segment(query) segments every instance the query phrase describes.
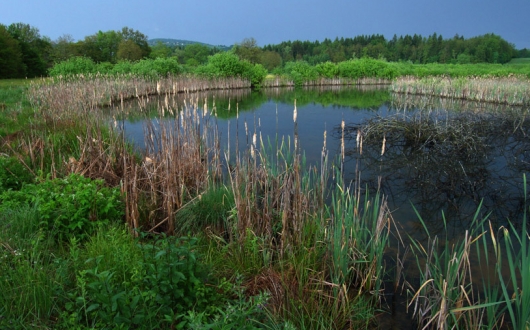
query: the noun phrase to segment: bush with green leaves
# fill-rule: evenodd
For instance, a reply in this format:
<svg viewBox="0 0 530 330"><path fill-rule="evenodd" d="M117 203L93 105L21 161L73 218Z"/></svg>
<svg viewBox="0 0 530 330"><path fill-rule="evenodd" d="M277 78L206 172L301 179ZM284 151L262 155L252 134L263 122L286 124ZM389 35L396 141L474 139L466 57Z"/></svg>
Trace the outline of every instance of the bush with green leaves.
<svg viewBox="0 0 530 330"><path fill-rule="evenodd" d="M176 58L158 58L154 59L144 59L137 62L132 66L132 73L144 76L150 77L165 76L169 74L178 74L182 72L183 68L179 64Z"/></svg>
<svg viewBox="0 0 530 330"><path fill-rule="evenodd" d="M310 65L304 61L298 61L294 62L287 62L284 68L284 72L294 81L295 85L299 86L305 83L305 82L309 82L317 80L319 76L318 72L316 67Z"/></svg>
<svg viewBox="0 0 530 330"><path fill-rule="evenodd" d="M123 204L119 188L107 188L102 180L93 180L77 174L73 174L61 179L45 180L37 184L27 184L17 191L12 190L1 192L0 197L0 213L10 209L17 209L25 206L36 207L41 219L41 225L57 235L59 239L64 240L74 236L80 239L88 238L100 225L123 219Z"/></svg>
<svg viewBox="0 0 530 330"><path fill-rule="evenodd" d="M252 87L259 87L267 75L267 70L260 64L253 64L245 60L240 60L238 56L231 52L222 52L208 57L208 61L206 65L197 67L194 71L194 73L212 78L221 77L239 77L247 79L251 82Z"/></svg>
<svg viewBox="0 0 530 330"><path fill-rule="evenodd" d="M338 70L340 76L346 78L357 79L369 77L374 77L381 78L392 79L396 77L398 73L392 65L383 60L379 60L366 57L359 59L354 59L338 63Z"/></svg>
<svg viewBox="0 0 530 330"><path fill-rule="evenodd" d="M229 324L237 328L245 327L248 323L248 316L263 312L256 304L246 302L246 297L238 292L239 284L233 284L224 280L218 281L211 277L209 268L200 261L197 239L193 238L159 237L149 237L144 235L141 240L133 240L125 229L110 228L108 232L100 232L87 243L84 252L79 244L73 241L71 253L77 267L76 289L68 295L70 300L60 318L60 324L74 326L83 325L87 327L104 328L111 326L121 328L144 328L148 329L163 328L189 329L193 324L210 325Z"/></svg>
<svg viewBox="0 0 530 330"><path fill-rule="evenodd" d="M110 72L110 73L115 74L130 74L133 70L134 63L133 63L129 61L119 61L119 62L115 64Z"/></svg>
<svg viewBox="0 0 530 330"><path fill-rule="evenodd" d="M332 78L337 77L339 72L337 64L329 61L326 62L317 64L315 67L319 75L326 78Z"/></svg>
<svg viewBox="0 0 530 330"><path fill-rule="evenodd" d="M245 66L243 61L240 61L239 57L233 53L229 52L225 52L223 53L218 53L214 55L208 57L208 61L207 65L199 69L199 73L207 75L213 77L232 77L243 76L245 72Z"/></svg>
<svg viewBox="0 0 530 330"><path fill-rule="evenodd" d="M74 75L81 74L89 74L97 72L97 66L92 59L85 57L72 57L67 60L57 63L49 70L49 75L53 77Z"/></svg>

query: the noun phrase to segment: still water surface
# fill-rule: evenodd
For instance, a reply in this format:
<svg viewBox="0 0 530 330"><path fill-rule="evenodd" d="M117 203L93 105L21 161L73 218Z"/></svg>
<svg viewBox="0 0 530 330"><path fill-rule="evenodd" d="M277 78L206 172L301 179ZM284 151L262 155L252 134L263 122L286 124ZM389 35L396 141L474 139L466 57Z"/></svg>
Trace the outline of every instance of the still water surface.
<svg viewBox="0 0 530 330"><path fill-rule="evenodd" d="M257 92L248 90L218 91L193 95L177 95L177 103L182 104L191 97L200 100L201 107L206 101L208 111L221 136L221 147L233 153L237 144L241 153L246 151L254 133L264 141L275 145L278 140L293 141L295 132L293 114L296 103L297 134L308 164L319 165L326 131L326 145L331 160L340 157L342 136L346 137L344 174L347 181L354 181L359 170L361 187L371 190L381 190L387 198L396 225L405 236L422 241L427 237L414 208L423 219L431 235L447 233L456 239L464 233L482 201L481 215L488 214L496 226L504 225L508 218L517 224L521 219L525 203L522 176L530 170L530 128L527 120L529 109L506 107L420 97L406 97L389 93L386 87L374 88L335 88L302 89L270 89ZM164 98L152 97L140 102L131 102L125 112L130 114L121 120L127 137L141 148L143 143L145 114L150 112L149 120L157 117ZM442 138L430 136L412 141L403 137L409 133L416 137L427 133L416 126L408 126L402 131L392 132L393 122L387 122L386 128L364 140L362 155L356 140L358 129L365 133L388 118L433 125L447 132ZM448 229L444 227L442 211L445 216ZM346 128L344 135L340 125L343 121ZM392 246L390 254L396 255L396 248ZM464 141L455 143L455 138Z"/></svg>

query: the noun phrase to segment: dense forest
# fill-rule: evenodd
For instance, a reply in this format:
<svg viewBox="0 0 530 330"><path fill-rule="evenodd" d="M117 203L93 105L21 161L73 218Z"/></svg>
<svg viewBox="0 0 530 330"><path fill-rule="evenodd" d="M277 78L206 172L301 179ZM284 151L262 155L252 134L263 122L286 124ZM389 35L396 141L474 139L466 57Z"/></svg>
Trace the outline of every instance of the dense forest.
<svg viewBox="0 0 530 330"><path fill-rule="evenodd" d="M328 61L339 62L355 57L385 58L389 61L410 61L414 63L458 63L462 64L473 63L507 63L514 57L519 57L515 47L497 35L489 34L468 39L457 35L450 39L445 39L440 35L434 34L427 37L423 37L416 34L412 36L408 35L398 37L394 35L392 39L388 40L382 35L358 36L354 38L337 38L333 41L326 39L322 42L296 41L289 41L276 45L266 45L263 50L276 52L282 55L282 61L305 60L311 64L315 64Z"/></svg>
<svg viewBox="0 0 530 330"><path fill-rule="evenodd" d="M416 35L395 36L388 41L383 35L357 36L353 38L327 39L323 41L286 41L276 45L259 46L254 38L247 38L231 47L231 51L241 58L255 64L261 64L269 71L282 67L288 62L304 61L311 65L328 62L338 63L349 59L367 57L395 62L402 61L421 64L430 63L453 63L457 64L478 63L506 63L515 57L530 57L530 49L516 50L514 46L496 34L488 34L467 39L461 36L445 39L436 33L427 37ZM208 57L225 50L199 43L184 45L170 45L160 42L150 46L146 35L136 30L126 27L118 31L100 31L81 40L75 41L70 35L66 34L53 41L45 36L41 36L37 28L25 23L14 23L8 26L0 24L0 78L17 78L47 76L51 67L57 63L78 56L89 58L94 62L115 64L124 61L133 62L148 58L175 58L179 64L192 67L207 63Z"/></svg>

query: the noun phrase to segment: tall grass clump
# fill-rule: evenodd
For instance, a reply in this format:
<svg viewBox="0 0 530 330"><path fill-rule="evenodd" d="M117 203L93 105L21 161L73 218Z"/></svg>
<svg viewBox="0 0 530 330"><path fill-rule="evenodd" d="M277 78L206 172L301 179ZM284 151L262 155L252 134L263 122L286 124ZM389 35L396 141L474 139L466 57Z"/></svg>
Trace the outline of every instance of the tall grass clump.
<svg viewBox="0 0 530 330"><path fill-rule="evenodd" d="M530 240L527 229L527 205L525 204L522 225L519 229L510 223L509 228L504 227L499 229L501 235L497 240L492 230L491 236L496 258L496 262L495 269L498 275L502 296L506 304L506 310L507 318L514 329L528 329L530 326ZM527 188L526 175L523 180L525 201L527 200ZM506 276L506 268L508 268L508 276Z"/></svg>
<svg viewBox="0 0 530 330"><path fill-rule="evenodd" d="M474 101L488 102L511 105L521 105L525 106L530 104L529 83L528 79L517 77L493 78L461 78L439 77L432 77L418 78L409 76L407 77L401 77L392 83L391 90L396 93L412 94L436 96L446 98L462 99Z"/></svg>
<svg viewBox="0 0 530 330"><path fill-rule="evenodd" d="M480 328L483 324L481 311L473 309L462 309L462 307L474 306L479 301L473 286L473 276L471 266L470 255L471 247L482 234L476 230L480 227L478 210L470 224L470 230L466 230L464 238L454 243L446 236L444 240L440 240L437 236L431 237L423 219L417 214L429 237L426 247L418 241L413 240L412 245L420 271L420 287L414 294L409 304L409 308L413 306L413 313L420 328L431 328L444 329L456 327L471 328ZM445 216L443 217L444 225L446 224Z"/></svg>
<svg viewBox="0 0 530 330"><path fill-rule="evenodd" d="M53 255L61 252L52 234L41 226L39 213L37 208L33 206L24 206L12 209L4 209L0 216L0 288L3 292L0 296L0 328L20 328L20 327L40 324L44 320L52 319L57 314L58 306L57 292L61 290L61 285L66 284L68 279L65 275L68 265Z"/></svg>
<svg viewBox="0 0 530 330"><path fill-rule="evenodd" d="M428 328L501 329L507 327L515 329L528 329L530 322L530 296L527 292L530 267L529 239L527 229L527 207L525 204L521 226L517 227L510 221L508 227L502 226L496 231L490 222L486 227L487 216L483 218L479 217L480 207L475 214L463 239L459 238L456 242L446 237L444 242L437 237L430 237L426 246L414 240L412 244L420 272L419 288L413 294L408 305L412 310L420 328ZM525 201L526 199L526 177L523 178ZM421 221L428 235L428 229L420 216Z"/></svg>
<svg viewBox="0 0 530 330"><path fill-rule="evenodd" d="M265 292L269 294L268 309L271 318L285 320L299 328L341 328L366 327L373 317L380 293L384 269L382 260L388 237L390 219L386 204L378 194L374 199L353 190L345 189L341 183L333 193L333 202L326 206L329 197L327 151L324 145L320 168L307 166L300 148L297 132L297 113L295 108L293 116L295 136L293 140L281 139L265 143L257 132L245 132L248 143L247 153L243 156L231 158L229 178L234 204L226 219L227 229L224 235L209 231L208 236L210 240L208 254L220 276L231 277L241 275L249 295Z"/></svg>

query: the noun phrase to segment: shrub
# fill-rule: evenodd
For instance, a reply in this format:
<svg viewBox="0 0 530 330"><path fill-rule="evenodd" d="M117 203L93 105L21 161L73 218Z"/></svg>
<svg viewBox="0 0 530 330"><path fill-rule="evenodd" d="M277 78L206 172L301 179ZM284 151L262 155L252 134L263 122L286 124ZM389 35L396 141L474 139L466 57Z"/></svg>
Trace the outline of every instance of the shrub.
<svg viewBox="0 0 530 330"><path fill-rule="evenodd" d="M310 66L307 62L303 61L298 61L296 62L290 62L286 63L284 70L285 73L290 76L293 81L294 81L295 85L299 86L306 82L313 81L318 79L318 72L316 68L312 66Z"/></svg>
<svg viewBox="0 0 530 330"><path fill-rule="evenodd" d="M84 263L78 273L76 291L70 294L70 302L61 322L73 325L84 324L90 327L103 328L109 326L155 328L185 328L190 320L188 315L198 313L210 319L228 301L218 291L223 291L226 285L209 284L209 269L199 262L196 239L168 237L164 236L151 240L144 236L143 244L138 241L134 245L127 239L127 231L114 229L107 234L101 233L87 244L87 249L94 256ZM102 250L100 243L104 241L114 242ZM80 259L75 251L78 247L73 245L75 259ZM128 256L122 257L121 249ZM127 276L122 276L125 270Z"/></svg>
<svg viewBox="0 0 530 330"><path fill-rule="evenodd" d="M114 66L111 71L111 73L116 74L128 74L132 72L134 64L132 62L128 61L121 61L114 65Z"/></svg>
<svg viewBox="0 0 530 330"><path fill-rule="evenodd" d="M208 62L205 68L206 73L210 76L215 77L232 77L243 76L245 71L245 67L244 63L240 60L238 56L232 53L228 52L223 52L208 57Z"/></svg>
<svg viewBox="0 0 530 330"><path fill-rule="evenodd" d="M259 88L267 75L267 70L260 64L252 64L246 61L248 68L244 74L244 77L249 79L252 87Z"/></svg>
<svg viewBox="0 0 530 330"><path fill-rule="evenodd" d="M98 73L103 74L107 74L111 72L114 66L112 63L108 62L103 62L96 64L95 72Z"/></svg>
<svg viewBox="0 0 530 330"><path fill-rule="evenodd" d="M333 78L337 76L339 72L337 64L327 61L328 62L321 63L316 65L316 69L319 75L326 78Z"/></svg>
<svg viewBox="0 0 530 330"><path fill-rule="evenodd" d="M97 73L97 67L93 60L89 58L83 57L72 57L67 60L60 62L56 64L50 69L49 74L52 77L73 75L80 74Z"/></svg>
<svg viewBox="0 0 530 330"><path fill-rule="evenodd" d="M149 59L140 60L140 61L134 64L131 71L133 73L149 77L164 76L171 74L177 74L181 73L183 69L179 64L176 58L158 58L153 60Z"/></svg>
<svg viewBox="0 0 530 330"><path fill-rule="evenodd" d="M368 77L375 77L382 78L391 79L395 78L398 74L397 70L391 65L385 61L365 57L360 59L354 59L338 63L339 76L346 78L357 79Z"/></svg>
<svg viewBox="0 0 530 330"><path fill-rule="evenodd" d="M102 180L93 180L77 174L73 174L63 179L46 180L38 184L25 184L20 191L5 191L0 194L0 212L25 206L32 206L36 207L41 219L41 225L52 232L57 233L58 238L63 240L74 236L80 239L84 239L90 235L102 224L121 219L123 215L123 208L119 188L106 188Z"/></svg>
<svg viewBox="0 0 530 330"><path fill-rule="evenodd" d="M194 71L194 73L212 78L217 77L239 77L247 79L251 82L251 87L259 87L267 75L267 70L260 64L253 64L245 60L240 60L238 56L230 52L223 52L208 57L208 62L206 65L197 67Z"/></svg>

